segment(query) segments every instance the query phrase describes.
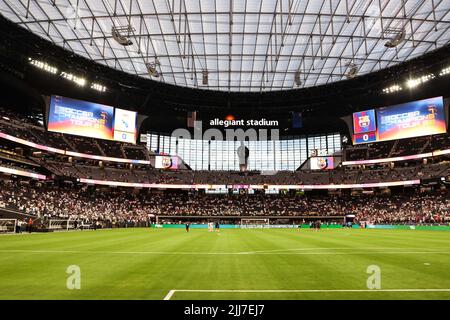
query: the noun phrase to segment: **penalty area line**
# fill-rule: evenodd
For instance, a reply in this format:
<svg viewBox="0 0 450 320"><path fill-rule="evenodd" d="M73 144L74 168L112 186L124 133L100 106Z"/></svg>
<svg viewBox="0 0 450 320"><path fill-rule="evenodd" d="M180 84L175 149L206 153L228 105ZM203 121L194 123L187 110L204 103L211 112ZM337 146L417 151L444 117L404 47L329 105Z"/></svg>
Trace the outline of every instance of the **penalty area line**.
<svg viewBox="0 0 450 320"><path fill-rule="evenodd" d="M449 288L440 289L436 288L432 289L428 288L422 289L302 289L294 290L296 289L288 290L290 289L282 290L273 289L263 290L255 290L233 289L173 289L169 291L163 300L170 300L176 292L197 293L352 293L369 292L373 293L378 292L403 292L407 293L412 292L450 292Z"/></svg>

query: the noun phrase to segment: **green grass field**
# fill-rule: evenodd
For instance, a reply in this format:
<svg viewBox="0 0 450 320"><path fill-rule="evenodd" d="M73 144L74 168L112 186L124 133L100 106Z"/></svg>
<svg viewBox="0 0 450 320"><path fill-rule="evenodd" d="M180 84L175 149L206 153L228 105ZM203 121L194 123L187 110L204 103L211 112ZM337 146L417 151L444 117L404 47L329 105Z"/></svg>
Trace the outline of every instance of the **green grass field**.
<svg viewBox="0 0 450 320"><path fill-rule="evenodd" d="M82 231L40 234L0 235L0 299L207 299L450 299L450 233L437 231L336 229L319 231L290 229L250 230L223 230L219 233L209 233L203 229L194 229L188 234L182 229L115 229L117 230ZM81 290L67 290L66 281L69 276L66 272L69 265L78 265L81 271ZM368 290L366 283L368 276L367 267L375 264L381 268L381 290Z"/></svg>

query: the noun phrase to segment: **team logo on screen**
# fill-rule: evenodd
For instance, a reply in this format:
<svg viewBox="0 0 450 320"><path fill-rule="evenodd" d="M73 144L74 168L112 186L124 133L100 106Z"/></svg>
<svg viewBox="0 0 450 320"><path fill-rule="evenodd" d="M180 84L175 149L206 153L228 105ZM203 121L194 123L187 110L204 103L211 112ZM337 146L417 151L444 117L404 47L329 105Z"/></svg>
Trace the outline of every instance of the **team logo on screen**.
<svg viewBox="0 0 450 320"><path fill-rule="evenodd" d="M328 163L327 158L318 158L317 161L317 166L321 169L326 169L328 167Z"/></svg>
<svg viewBox="0 0 450 320"><path fill-rule="evenodd" d="M428 108L429 113L433 115L437 114L437 106L435 105L429 105Z"/></svg>
<svg viewBox="0 0 450 320"><path fill-rule="evenodd" d="M162 160L162 167L166 169L170 168L172 165L172 161L171 157L163 157Z"/></svg>
<svg viewBox="0 0 450 320"><path fill-rule="evenodd" d="M128 129L129 126L127 120L129 119L122 119L122 124L124 128Z"/></svg>
<svg viewBox="0 0 450 320"><path fill-rule="evenodd" d="M106 112L102 111L100 114L100 118L102 119L99 119L99 123L101 128L105 127L106 121L107 121L107 117L108 117Z"/></svg>
<svg viewBox="0 0 450 320"><path fill-rule="evenodd" d="M369 115L362 113L362 115L358 117L358 123L361 128L368 128L370 125L370 119Z"/></svg>

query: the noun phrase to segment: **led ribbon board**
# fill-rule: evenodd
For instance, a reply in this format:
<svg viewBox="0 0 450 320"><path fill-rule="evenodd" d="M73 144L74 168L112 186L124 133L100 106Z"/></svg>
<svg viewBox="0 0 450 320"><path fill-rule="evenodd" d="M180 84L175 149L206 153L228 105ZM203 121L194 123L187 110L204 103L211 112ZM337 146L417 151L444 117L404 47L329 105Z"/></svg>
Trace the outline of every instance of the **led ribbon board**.
<svg viewBox="0 0 450 320"><path fill-rule="evenodd" d="M193 184L166 184L144 183L138 183L115 181L100 180L80 178L78 181L82 183L96 185L118 186L122 187L145 188L168 189L221 189L231 186L221 185ZM420 180L409 180L407 181L397 181L361 184L339 184L317 185L267 185L267 188L281 190L292 190L333 189L342 189L365 188L385 187L392 186L403 186L420 184ZM266 185L248 185L248 189L263 189Z"/></svg>
<svg viewBox="0 0 450 320"><path fill-rule="evenodd" d="M15 175L24 176L36 179L42 180L46 180L46 176L41 174L33 173L26 171L10 168L0 166L0 171L1 173Z"/></svg>

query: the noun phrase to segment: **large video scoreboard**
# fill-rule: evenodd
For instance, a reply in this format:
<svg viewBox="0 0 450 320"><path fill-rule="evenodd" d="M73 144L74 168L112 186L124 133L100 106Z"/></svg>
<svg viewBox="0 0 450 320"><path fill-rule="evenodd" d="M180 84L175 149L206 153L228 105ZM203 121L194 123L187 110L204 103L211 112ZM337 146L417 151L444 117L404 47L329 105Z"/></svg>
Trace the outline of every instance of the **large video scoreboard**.
<svg viewBox="0 0 450 320"><path fill-rule="evenodd" d="M446 124L443 97L435 97L427 99L376 109L372 109L353 113L353 143L357 144L377 142L444 133L446 132Z"/></svg>
<svg viewBox="0 0 450 320"><path fill-rule="evenodd" d="M95 138L132 143L136 143L137 129L137 113L132 111L125 110L101 104L89 102L55 95L51 95L48 113L48 125L47 127L49 131Z"/></svg>

